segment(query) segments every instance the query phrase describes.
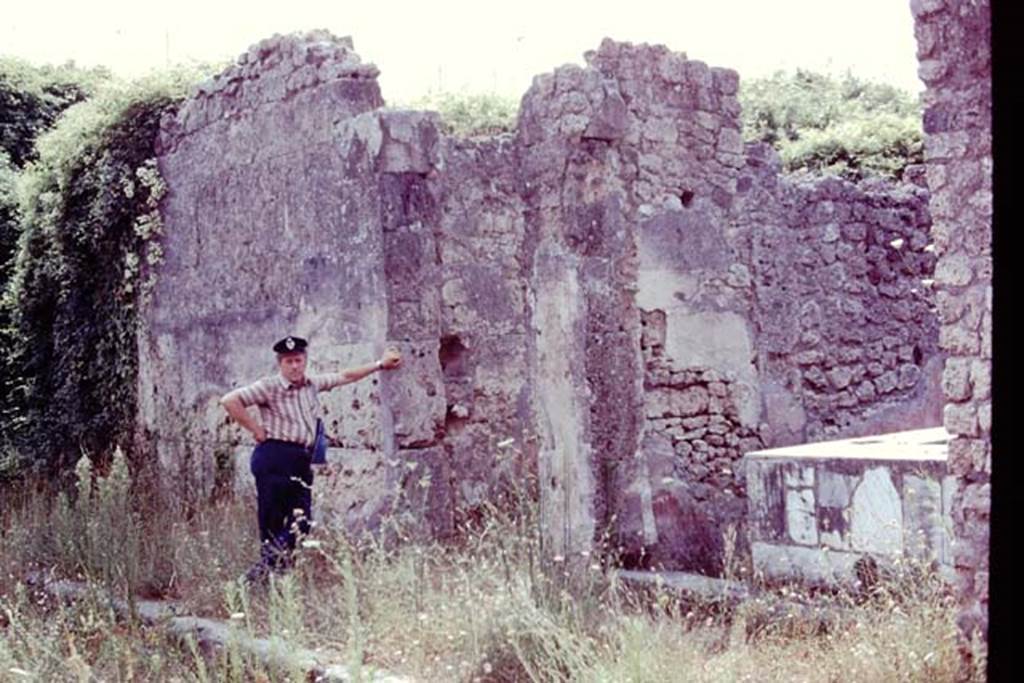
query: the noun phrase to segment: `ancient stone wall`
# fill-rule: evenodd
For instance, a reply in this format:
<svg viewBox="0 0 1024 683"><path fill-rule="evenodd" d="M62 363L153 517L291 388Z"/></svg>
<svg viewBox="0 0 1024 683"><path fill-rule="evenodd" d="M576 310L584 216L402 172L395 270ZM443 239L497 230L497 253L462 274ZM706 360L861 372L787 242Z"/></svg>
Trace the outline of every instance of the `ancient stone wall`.
<svg viewBox="0 0 1024 683"><path fill-rule="evenodd" d="M940 325L939 344L948 356L941 382L945 394L944 425L953 437L949 447L949 469L958 479L953 512L955 532L954 556L962 608L960 626L965 636L981 634L987 637L989 524L991 461L991 374L992 262L991 258L992 174L990 9L988 0L965 2L949 0L911 0L918 48L919 74L926 87L924 120L927 179L931 194L932 232L938 258L935 270L936 302Z"/></svg>
<svg viewBox="0 0 1024 683"><path fill-rule="evenodd" d="M509 485L527 486L525 477L535 473L537 460L531 375L527 370L529 350L532 346L527 278L532 249L526 228L526 218L518 171L517 150L511 135L475 140L445 139L444 148L445 169L441 187L438 255L441 271L442 306L440 356L446 400L444 447L451 466L458 517L472 519L481 505L506 492Z"/></svg>
<svg viewBox="0 0 1024 683"><path fill-rule="evenodd" d="M273 360L253 353L270 329L284 329L339 301L347 301L328 319L317 319L315 327L323 336L326 360L348 360L350 345L364 343L369 330L382 329L387 322L379 305L387 284L379 262L345 257L352 243L378 250L380 237L373 229L376 213L368 178L348 172L333 143L336 121L382 106L375 67L361 64L348 42L316 41L266 41L244 54L234 66L199 88L174 116L163 122L157 145L161 172L169 183L169 193L161 208L166 230L157 286L143 313L144 328L140 337L140 415L166 468L180 469L192 488L209 489L216 452L221 463L231 454L230 436L216 399L241 379L270 373ZM378 443L384 436L367 423L361 442ZM345 220L347 233L321 230L324 225ZM266 278L268 269L281 276Z"/></svg>
<svg viewBox="0 0 1024 683"><path fill-rule="evenodd" d="M737 74L659 47L605 41L586 61L539 76L524 97L516 133L476 140L442 137L434 114L383 109L372 66L361 64L347 41L314 34L264 41L186 103L162 128L160 165L170 188L164 207L167 251L140 344L142 420L167 464L210 481L209 459L182 457L181 424L197 455L221 448L244 476L248 448L215 403L222 392L274 369L268 345L287 330L310 338L312 363L323 368L365 362L389 343L406 352L405 368L334 392L324 400L342 472L317 485L320 516L355 529L372 527L395 508L443 535L508 486L536 474L548 549L570 558L610 547L626 565L719 571L731 545L745 553L745 480L740 458L749 450L824 436L856 436L882 428L930 427L940 420L938 329L927 284L935 264L928 240L927 196L920 188L783 177L769 149L741 141Z"/></svg>
<svg viewBox="0 0 1024 683"><path fill-rule="evenodd" d="M752 240L757 332L765 410L774 446L867 433L881 433L934 423L941 410L940 382L942 358L938 351L938 323L933 310L932 275L935 266L926 191L915 186L863 183L859 186L836 178L788 180L763 192L763 178L753 182L739 218L760 222ZM754 148L751 161L771 154L768 150Z"/></svg>

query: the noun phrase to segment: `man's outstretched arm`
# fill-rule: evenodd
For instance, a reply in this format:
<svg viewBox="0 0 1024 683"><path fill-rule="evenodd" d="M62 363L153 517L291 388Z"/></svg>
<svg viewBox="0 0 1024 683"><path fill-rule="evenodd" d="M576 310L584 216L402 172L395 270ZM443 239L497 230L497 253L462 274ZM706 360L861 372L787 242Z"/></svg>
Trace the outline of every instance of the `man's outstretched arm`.
<svg viewBox="0 0 1024 683"><path fill-rule="evenodd" d="M398 351L393 349L389 349L385 351L380 360L374 363L350 368L343 370L339 373L340 379L336 386L347 384L361 380L374 373L380 370L390 370L398 368L401 364L401 357Z"/></svg>

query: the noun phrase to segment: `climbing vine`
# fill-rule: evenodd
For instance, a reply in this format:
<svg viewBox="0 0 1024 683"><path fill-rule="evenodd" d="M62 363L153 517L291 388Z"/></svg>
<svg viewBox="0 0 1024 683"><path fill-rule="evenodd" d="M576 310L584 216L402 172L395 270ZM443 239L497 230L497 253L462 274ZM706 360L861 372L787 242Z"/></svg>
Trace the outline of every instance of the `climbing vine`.
<svg viewBox="0 0 1024 683"><path fill-rule="evenodd" d="M51 131L37 139L37 159L26 166L19 181L19 205L22 229L12 273L2 300L10 322L2 332L6 367L17 369L13 389L16 414L5 421L19 448L36 465L49 472L69 469L83 452L110 452L115 444L129 445L135 415L136 397L138 309L153 284L152 274L162 258L159 203L166 189L157 167L153 148L162 115L175 107L199 76L193 71L176 71L129 84L114 84L66 112Z"/></svg>

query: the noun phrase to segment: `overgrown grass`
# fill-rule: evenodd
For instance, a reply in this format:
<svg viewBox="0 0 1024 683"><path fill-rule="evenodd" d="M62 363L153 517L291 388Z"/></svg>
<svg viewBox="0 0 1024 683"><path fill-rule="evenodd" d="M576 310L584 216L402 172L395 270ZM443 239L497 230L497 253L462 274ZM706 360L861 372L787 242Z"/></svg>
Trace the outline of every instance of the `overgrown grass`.
<svg viewBox="0 0 1024 683"><path fill-rule="evenodd" d="M17 502L5 491L0 518L0 679L21 680L23 671L44 680L284 680L300 673L269 671L233 646L211 655L115 617L105 596L149 591L182 601L194 613L226 619L242 633L285 638L288 642L325 652L355 668L357 677L380 668L427 681L924 681L983 680L980 657L977 671L961 672L955 625L956 606L947 586L931 574L908 571L882 582L868 594L814 593L788 588L765 590L743 604L685 599L664 589L629 589L591 557L542 559L536 507L527 495L512 496L451 544L418 541L394 523L388 542L317 527L301 546L293 572L274 579L267 590L249 590L236 579L257 555L254 500L229 500L187 518L173 506L173 496L136 493L119 457L102 477L80 463L77 496L43 496L23 488ZM29 591L23 579L30 569L43 567L87 581L98 590L93 598L66 607Z"/></svg>

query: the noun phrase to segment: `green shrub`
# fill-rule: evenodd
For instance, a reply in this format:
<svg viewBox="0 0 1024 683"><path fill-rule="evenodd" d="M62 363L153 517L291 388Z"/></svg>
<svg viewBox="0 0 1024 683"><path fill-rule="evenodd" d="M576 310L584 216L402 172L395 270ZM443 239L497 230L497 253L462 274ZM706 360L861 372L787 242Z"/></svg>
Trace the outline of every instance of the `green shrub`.
<svg viewBox="0 0 1024 683"><path fill-rule="evenodd" d="M441 116L443 129L449 134L461 136L493 135L514 130L518 114L518 103L514 98L493 94L466 94L443 92L430 94L408 104L410 108L438 111Z"/></svg>
<svg viewBox="0 0 1024 683"><path fill-rule="evenodd" d="M19 182L19 204L23 229L3 304L10 321L6 329L4 365L16 415L5 419L6 432L16 432L21 449L50 471L66 470L82 452L108 452L112 444L128 445L134 419L135 401L137 307L149 284L146 271L161 260L159 202L165 187L156 167L153 147L161 116L183 98L188 87L200 77L196 72L182 70L150 77L130 84L110 83L92 98L67 110L54 128L36 141L37 160L26 165Z"/></svg>
<svg viewBox="0 0 1024 683"><path fill-rule="evenodd" d="M0 148L0 288L4 287L9 279L13 264L12 260L20 232L16 193L17 172L6 152ZM0 358L0 425L7 425L13 418L13 409L10 398L15 389L13 378ZM9 453L4 438L0 436L0 482L4 479L6 474L15 470L15 458ZM0 306L0 340L7 349L8 338L3 332L9 328L10 321L7 308Z"/></svg>
<svg viewBox="0 0 1024 683"><path fill-rule="evenodd" d="M47 130L64 110L91 95L108 76L103 70L84 71L70 66L55 67L49 66L36 67L15 58L0 58L0 291L6 288L13 266L13 257L20 233L20 215L17 207L16 188L18 172L23 165L36 157L34 146L37 137ZM7 425L15 419L17 383L17 371L0 361L0 424ZM0 440L0 481L19 470L20 459L12 456L6 428ZM9 334L10 318L9 311L3 308L0 312L0 341L6 349L14 340Z"/></svg>
<svg viewBox="0 0 1024 683"><path fill-rule="evenodd" d="M0 283L6 282L9 276L10 262L14 252L19 232L16 189L17 177L17 171L6 152L0 148Z"/></svg>
<svg viewBox="0 0 1024 683"><path fill-rule="evenodd" d="M773 76L743 82L740 94L745 139L771 143L779 152L785 168L790 171L809 170L836 174L854 180L874 175L899 180L908 165L923 163L923 137L920 103L907 93L890 85L866 81L850 74L837 78L804 70L798 70L791 74L777 72Z"/></svg>

